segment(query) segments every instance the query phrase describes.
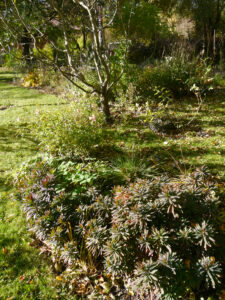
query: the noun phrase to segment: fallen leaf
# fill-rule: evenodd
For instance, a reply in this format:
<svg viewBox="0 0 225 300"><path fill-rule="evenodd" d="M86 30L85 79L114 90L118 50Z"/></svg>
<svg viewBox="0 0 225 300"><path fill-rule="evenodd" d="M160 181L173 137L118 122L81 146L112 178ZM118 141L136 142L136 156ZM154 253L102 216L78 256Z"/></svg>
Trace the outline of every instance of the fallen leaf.
<svg viewBox="0 0 225 300"><path fill-rule="evenodd" d="M21 275L19 278L20 282L21 281L25 278L25 275Z"/></svg>
<svg viewBox="0 0 225 300"><path fill-rule="evenodd" d="M5 254L9 251L5 248L3 248L2 253Z"/></svg>

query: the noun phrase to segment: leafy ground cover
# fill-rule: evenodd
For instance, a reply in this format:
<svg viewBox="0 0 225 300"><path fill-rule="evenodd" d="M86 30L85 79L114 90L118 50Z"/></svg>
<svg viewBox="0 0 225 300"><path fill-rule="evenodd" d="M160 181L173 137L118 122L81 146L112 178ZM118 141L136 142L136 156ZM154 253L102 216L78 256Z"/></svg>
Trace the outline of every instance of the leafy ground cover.
<svg viewBox="0 0 225 300"><path fill-rule="evenodd" d="M0 127L1 138L0 143L1 198L0 219L1 236L0 245L1 252L0 295L5 299L12 297L19 299L51 299L58 297L63 297L63 289L56 284L57 280L51 271L47 259L37 255L39 251L29 246L30 240L25 224L25 220L20 211L20 206L10 195L13 191L10 183L11 177L16 171L21 163L34 155L38 152L38 146L27 128L29 124L38 120L40 112L47 110L61 110L64 103L55 97L41 94L31 89L26 89L13 85L13 79L16 74L1 73L0 87L1 91L0 102ZM106 128L110 137L110 143L116 145L115 149L120 150L114 153L109 153L108 148L100 154L103 159L110 160L108 156L112 154L111 161L128 179L142 174L150 165L150 173L155 169L169 173L184 173L201 165L207 166L218 178L225 179L225 134L224 130L225 100L225 95L224 91L218 91L204 100L199 110L197 101L193 98L177 100L169 105L166 113L168 117L175 126L175 130L169 130L167 133L153 130L150 122L145 120L139 115L132 114L123 122L115 122L113 126ZM55 283L58 287L54 287Z"/></svg>

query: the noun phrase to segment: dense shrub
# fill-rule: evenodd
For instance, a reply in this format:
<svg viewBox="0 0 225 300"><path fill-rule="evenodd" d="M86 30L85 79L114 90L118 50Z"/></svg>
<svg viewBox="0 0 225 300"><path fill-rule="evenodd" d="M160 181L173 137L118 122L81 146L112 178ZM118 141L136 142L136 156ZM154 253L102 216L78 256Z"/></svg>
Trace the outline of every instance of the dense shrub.
<svg viewBox="0 0 225 300"><path fill-rule="evenodd" d="M103 116L97 111L99 110L93 108L91 104L89 105L82 103L83 99L79 102L69 104L54 112L37 113L39 114L38 122L32 123L31 128L32 132L39 142L40 149L51 153L64 154L78 153L84 155L92 154L98 151L99 148L104 145L109 145L109 140L104 129L104 125Z"/></svg>
<svg viewBox="0 0 225 300"><path fill-rule="evenodd" d="M71 159L48 157L44 159L39 159L33 164L29 164L18 174L17 183L29 226L32 232L49 247L53 255L69 267L69 274L77 268L78 262L85 261L91 271L94 267L99 278L104 274L111 282L105 294L116 293L112 286L118 286L127 293L147 297L151 293L155 293L163 299L177 299L190 295L193 291L198 297L213 294L220 281L221 273L221 266L217 258L216 241L217 237L216 218L220 201L217 187L210 176L202 170L198 170L192 174L173 179L161 176L151 180L140 179L133 183L117 186L122 180L121 174L111 169L104 163L89 159L82 161L77 158ZM77 287L78 277L71 280L70 288L76 291L81 290ZM85 288L81 289L86 297L93 289ZM94 277L88 279L89 285L95 285Z"/></svg>
<svg viewBox="0 0 225 300"><path fill-rule="evenodd" d="M211 79L210 77L211 73L211 67L206 60L201 60L197 59L191 60L184 57L169 57L164 60L158 63L154 66L150 66L145 68L137 83L137 90L139 94L143 97L148 97L154 95L154 87L156 86L165 88L172 93L174 97L178 98L191 93L194 87L200 91L204 91L210 87Z"/></svg>
<svg viewBox="0 0 225 300"><path fill-rule="evenodd" d="M98 198L99 194L104 195L110 192L112 187L117 184L123 182L123 177L119 172L109 168L106 164L92 159L81 159L79 156L71 158L47 156L45 157L39 157L32 163L30 162L24 166L17 178L17 186L21 191L28 222L31 227L40 240L52 241L53 245L65 247L65 243L69 243L72 236L76 239L76 243L78 242L78 235L82 241L80 229L75 233L82 223L82 217L86 221L95 215L88 216L88 209L92 210L92 205ZM75 240L71 239L72 245ZM71 226L72 231L68 230ZM85 216L87 212L87 219Z"/></svg>
<svg viewBox="0 0 225 300"><path fill-rule="evenodd" d="M215 186L210 181L210 177L201 171L197 171L191 175L172 180L158 178L151 182L144 180L140 180L125 188L116 187L112 212L112 228L111 239L106 248L106 267L109 272L123 275L127 273L132 275L129 286L137 292L144 293L149 290L161 291L164 298L175 299L187 295L187 291L193 290L197 295L202 295L214 288L220 279L221 271L219 264L216 260L215 241L216 230L214 225L216 213L217 201Z"/></svg>
<svg viewBox="0 0 225 300"><path fill-rule="evenodd" d="M27 72L23 78L22 85L25 87L35 87L56 88L56 93L57 91L57 87L58 89L60 84L62 90L64 81L60 78L60 74L55 72L52 70L48 70L44 67L40 65L41 66L33 66L32 69Z"/></svg>

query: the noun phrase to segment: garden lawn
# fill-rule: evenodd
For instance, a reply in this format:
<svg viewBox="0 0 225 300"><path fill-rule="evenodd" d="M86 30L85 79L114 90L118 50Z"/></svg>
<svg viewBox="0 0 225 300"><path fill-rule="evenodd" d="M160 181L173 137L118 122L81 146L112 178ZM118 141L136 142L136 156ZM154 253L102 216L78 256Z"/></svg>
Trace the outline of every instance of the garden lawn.
<svg viewBox="0 0 225 300"><path fill-rule="evenodd" d="M41 94L34 90L15 86L12 79L16 77L16 73L10 73L0 70L0 299L66 299L61 286L57 279L56 274L53 273L50 262L47 257L39 254L39 250L29 244L33 242L29 236L27 229L26 222L22 214L20 204L14 199L12 183L12 177L23 162L37 153L37 146L27 127L28 124L38 118L38 111L49 109L59 109L64 105L61 100L51 95Z"/></svg>

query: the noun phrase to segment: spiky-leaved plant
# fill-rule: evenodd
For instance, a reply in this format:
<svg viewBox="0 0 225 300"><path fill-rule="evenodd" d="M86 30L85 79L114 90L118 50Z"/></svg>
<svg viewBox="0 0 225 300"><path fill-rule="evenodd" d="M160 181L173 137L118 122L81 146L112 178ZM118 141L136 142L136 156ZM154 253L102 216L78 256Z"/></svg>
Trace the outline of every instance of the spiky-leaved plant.
<svg viewBox="0 0 225 300"><path fill-rule="evenodd" d="M108 164L90 159L82 160L78 158L65 158L47 157L36 161L23 170L18 177L17 182L25 211L30 228L40 240L47 244L54 255L70 269L76 269L78 263L82 261L96 268L98 274L112 280L110 287L117 282L117 292L112 289L118 296L118 288L145 298L151 293L155 293L163 299L178 299L194 293L199 297L213 295L220 284L222 271L217 246L218 242L216 221L218 213L218 206L221 201L222 196L212 177L203 169L199 169L188 175L183 175L177 178L170 178L162 176L149 180L138 178L135 182L118 186L122 179L121 173L109 168ZM90 289L85 289L84 296L90 294ZM96 283L89 280L89 284L94 287ZM72 286L72 291L76 292L76 286Z"/></svg>

